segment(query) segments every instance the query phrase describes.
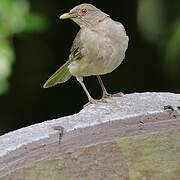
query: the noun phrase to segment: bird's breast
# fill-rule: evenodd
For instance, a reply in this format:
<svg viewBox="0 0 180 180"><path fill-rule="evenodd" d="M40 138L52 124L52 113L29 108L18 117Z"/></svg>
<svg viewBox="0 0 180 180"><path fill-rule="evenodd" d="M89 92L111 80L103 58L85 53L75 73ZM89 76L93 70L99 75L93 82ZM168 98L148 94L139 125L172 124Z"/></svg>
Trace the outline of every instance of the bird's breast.
<svg viewBox="0 0 180 180"><path fill-rule="evenodd" d="M125 50L127 49L127 43L125 38L127 37L123 36L118 36L117 34L112 38L108 31L107 32L99 31L95 31L90 29L86 29L82 31L80 38L83 45L82 54L82 59L73 62L69 67L71 73L76 76L85 76L96 75L100 75L112 72L114 69L118 67L124 58L125 54Z"/></svg>

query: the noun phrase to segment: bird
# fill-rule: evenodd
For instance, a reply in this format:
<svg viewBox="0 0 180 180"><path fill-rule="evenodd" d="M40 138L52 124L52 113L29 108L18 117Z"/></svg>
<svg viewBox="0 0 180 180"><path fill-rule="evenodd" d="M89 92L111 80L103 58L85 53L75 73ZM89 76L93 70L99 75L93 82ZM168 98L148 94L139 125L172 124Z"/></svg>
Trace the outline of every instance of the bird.
<svg viewBox="0 0 180 180"><path fill-rule="evenodd" d="M126 49L127 51L129 39L126 33L124 26L119 22L113 20L110 16L91 4L85 3L76 6L67 13L60 16L60 19L70 19L79 25L80 29L75 38L72 44L68 61L55 72L45 83L43 87L48 88L56 85L57 84L63 83L70 79L73 75L77 80L80 83L86 94L90 104L98 102L92 98L83 81L84 77L92 76L96 76L99 82L103 92L102 99L112 96L107 91L100 76L106 74L110 73L118 67L121 63L125 57Z"/></svg>

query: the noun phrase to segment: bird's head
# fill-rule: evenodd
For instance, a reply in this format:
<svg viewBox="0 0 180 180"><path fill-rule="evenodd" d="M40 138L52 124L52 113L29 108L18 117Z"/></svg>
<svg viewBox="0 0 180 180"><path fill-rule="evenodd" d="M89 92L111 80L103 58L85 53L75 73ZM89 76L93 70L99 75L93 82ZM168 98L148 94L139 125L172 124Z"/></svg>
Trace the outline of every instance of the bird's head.
<svg viewBox="0 0 180 180"><path fill-rule="evenodd" d="M60 16L60 19L70 19L77 23L78 25L82 27L83 26L91 26L96 25L100 20L101 22L104 18L108 17L108 15L101 11L101 10L90 4L82 4L77 6L76 6L69 12L64 14Z"/></svg>

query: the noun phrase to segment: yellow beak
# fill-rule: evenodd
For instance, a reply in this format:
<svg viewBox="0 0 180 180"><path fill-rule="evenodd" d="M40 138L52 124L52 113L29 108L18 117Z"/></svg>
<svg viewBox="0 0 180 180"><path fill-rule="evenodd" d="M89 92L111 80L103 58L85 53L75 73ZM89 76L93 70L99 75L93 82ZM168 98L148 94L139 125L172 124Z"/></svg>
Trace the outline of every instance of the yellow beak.
<svg viewBox="0 0 180 180"><path fill-rule="evenodd" d="M71 18L70 14L69 13L65 13L59 17L61 18L59 19L67 19Z"/></svg>

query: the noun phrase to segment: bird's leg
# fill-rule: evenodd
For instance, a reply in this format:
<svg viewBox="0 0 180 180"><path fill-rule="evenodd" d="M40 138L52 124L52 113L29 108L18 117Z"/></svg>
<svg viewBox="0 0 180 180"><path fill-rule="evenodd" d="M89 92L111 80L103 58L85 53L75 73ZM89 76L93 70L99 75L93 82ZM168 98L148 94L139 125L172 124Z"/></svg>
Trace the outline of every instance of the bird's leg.
<svg viewBox="0 0 180 180"><path fill-rule="evenodd" d="M91 103L96 103L96 101L92 98L87 89L83 81L83 77L76 77L77 81L80 83L86 94L88 98L90 104Z"/></svg>
<svg viewBox="0 0 180 180"><path fill-rule="evenodd" d="M115 94L109 94L106 89L100 76L98 74L97 77L103 92L103 94L102 98L107 98L115 96L113 97L120 97L118 96L122 97L124 94L122 92Z"/></svg>
<svg viewBox="0 0 180 180"><path fill-rule="evenodd" d="M106 98L111 97L111 94L108 93L106 89L100 76L98 74L97 77L103 92L103 94L102 98Z"/></svg>

